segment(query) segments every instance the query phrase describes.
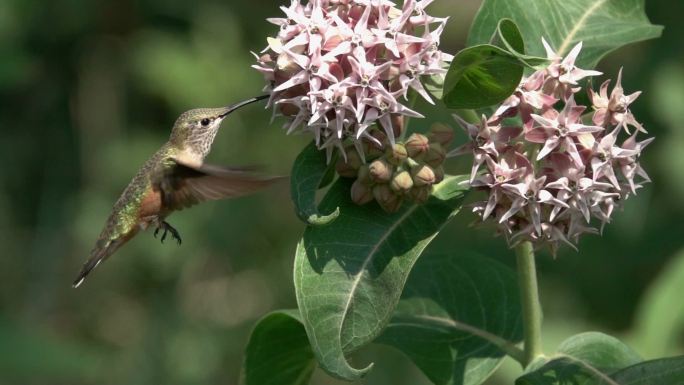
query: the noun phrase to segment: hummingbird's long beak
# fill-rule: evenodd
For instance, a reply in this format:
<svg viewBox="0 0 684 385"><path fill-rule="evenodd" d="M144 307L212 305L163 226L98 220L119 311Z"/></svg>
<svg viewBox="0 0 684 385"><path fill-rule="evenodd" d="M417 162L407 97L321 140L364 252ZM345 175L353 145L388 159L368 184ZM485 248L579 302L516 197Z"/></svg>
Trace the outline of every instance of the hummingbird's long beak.
<svg viewBox="0 0 684 385"><path fill-rule="evenodd" d="M270 95L266 94L268 95L263 95L245 100L232 105L227 107L225 112L219 115L219 118L223 119L224 118L231 113L239 108L244 106L270 97Z"/></svg>

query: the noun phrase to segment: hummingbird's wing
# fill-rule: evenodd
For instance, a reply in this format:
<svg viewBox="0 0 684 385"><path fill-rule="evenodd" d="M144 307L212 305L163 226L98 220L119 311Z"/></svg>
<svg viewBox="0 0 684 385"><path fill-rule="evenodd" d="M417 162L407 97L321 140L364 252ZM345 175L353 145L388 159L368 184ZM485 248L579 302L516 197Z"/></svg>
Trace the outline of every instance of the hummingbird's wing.
<svg viewBox="0 0 684 385"><path fill-rule="evenodd" d="M206 164L199 167L195 167L183 163L174 158L175 166L164 175L160 184L165 208L172 210L180 210L208 200L217 200L237 197L249 194L258 190L269 186L284 177L276 177L262 176L251 172L247 169L229 168Z"/></svg>

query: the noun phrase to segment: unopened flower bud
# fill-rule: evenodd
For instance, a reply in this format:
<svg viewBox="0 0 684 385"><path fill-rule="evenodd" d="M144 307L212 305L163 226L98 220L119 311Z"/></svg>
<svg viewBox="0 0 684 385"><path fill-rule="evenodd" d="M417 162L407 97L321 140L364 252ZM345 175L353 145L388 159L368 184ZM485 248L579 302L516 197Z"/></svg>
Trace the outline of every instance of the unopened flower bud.
<svg viewBox="0 0 684 385"><path fill-rule="evenodd" d="M392 176L393 171L393 167L386 160L382 159L377 159L370 164L369 168L371 180L377 183L385 183L389 182Z"/></svg>
<svg viewBox="0 0 684 385"><path fill-rule="evenodd" d="M441 144L442 146L446 147L450 144L454 137L453 129L441 123L435 123L431 128L429 137L432 142L436 142Z"/></svg>
<svg viewBox="0 0 684 385"><path fill-rule="evenodd" d="M353 178L357 176L357 172L362 163L361 159L357 151L352 147L347 149L345 153L346 157L339 157L335 166L337 172L340 176L349 178Z"/></svg>
<svg viewBox="0 0 684 385"><path fill-rule="evenodd" d="M429 147L429 140L425 135L414 133L409 138L406 142L405 145L409 157L414 158L428 151Z"/></svg>
<svg viewBox="0 0 684 385"><path fill-rule="evenodd" d="M425 186L415 186L409 191L409 195L413 201L420 204L425 203L428 199L432 190L432 185L427 185Z"/></svg>
<svg viewBox="0 0 684 385"><path fill-rule="evenodd" d="M409 191L413 186L413 181L409 172L405 171L401 171L394 176L390 184L391 189L396 192L405 193Z"/></svg>
<svg viewBox="0 0 684 385"><path fill-rule="evenodd" d="M361 183L368 185L371 185L373 182L370 173L369 166L367 165L363 165L358 169L357 176L357 180Z"/></svg>
<svg viewBox="0 0 684 385"><path fill-rule="evenodd" d="M356 149L352 146L353 147L349 147L346 151L346 163L350 165L353 169L358 169L363 163L359 154Z"/></svg>
<svg viewBox="0 0 684 385"><path fill-rule="evenodd" d="M444 173L444 168L441 166L434 168L433 171L435 176L435 180L434 184L437 184L443 181L444 179L445 171Z"/></svg>
<svg viewBox="0 0 684 385"><path fill-rule="evenodd" d="M412 170L412 175L413 181L416 186L422 186L431 185L435 183L436 177L433 170L430 166L426 165L420 165Z"/></svg>
<svg viewBox="0 0 684 385"><path fill-rule="evenodd" d="M424 162L433 167L438 167L443 164L446 157L446 153L443 147L438 143L431 143L428 150L422 158L423 162Z"/></svg>
<svg viewBox="0 0 684 385"><path fill-rule="evenodd" d="M403 163L403 161L407 159L408 155L407 151L404 145L400 143L396 143L395 145L390 148L386 151L386 157L389 162L394 165L398 166Z"/></svg>
<svg viewBox="0 0 684 385"><path fill-rule="evenodd" d="M351 195L352 201L358 205L362 205L367 203L373 200L373 195L372 188L366 184L362 183L357 179L351 186Z"/></svg>
<svg viewBox="0 0 684 385"><path fill-rule="evenodd" d="M401 207L402 202L402 198L391 190L387 184L381 184L373 187L373 195L376 200L379 204L385 211L390 213L395 212Z"/></svg>
<svg viewBox="0 0 684 385"><path fill-rule="evenodd" d="M337 174L341 176L342 177L349 178L353 178L357 176L358 170L353 168L349 164L345 162L343 158L339 158L336 163L335 167Z"/></svg>
<svg viewBox="0 0 684 385"><path fill-rule="evenodd" d="M397 114L391 114L390 118L391 118L393 134L394 134L395 138L399 138L402 134L403 133L404 121L405 119L403 115Z"/></svg>
<svg viewBox="0 0 684 385"><path fill-rule="evenodd" d="M300 112L300 108L295 105L291 104L284 103L278 105L278 109L280 113L284 116L295 116Z"/></svg>
<svg viewBox="0 0 684 385"><path fill-rule="evenodd" d="M364 139L363 143L364 147L364 151L367 159L374 159L379 157L384 154L384 149L388 142L386 135L384 133L377 130L374 130L370 135L377 140L377 142L369 139Z"/></svg>

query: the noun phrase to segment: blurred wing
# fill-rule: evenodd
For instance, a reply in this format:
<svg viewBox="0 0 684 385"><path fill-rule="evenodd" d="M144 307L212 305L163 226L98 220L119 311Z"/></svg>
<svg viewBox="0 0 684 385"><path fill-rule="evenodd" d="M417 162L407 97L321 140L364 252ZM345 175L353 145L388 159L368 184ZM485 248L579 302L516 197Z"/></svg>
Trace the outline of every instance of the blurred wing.
<svg viewBox="0 0 684 385"><path fill-rule="evenodd" d="M174 158L175 166L163 178L160 184L165 208L173 210L180 210L205 201L237 197L249 194L269 186L284 177L268 177L258 175L245 169L229 168L212 165L204 165L198 168L184 164Z"/></svg>

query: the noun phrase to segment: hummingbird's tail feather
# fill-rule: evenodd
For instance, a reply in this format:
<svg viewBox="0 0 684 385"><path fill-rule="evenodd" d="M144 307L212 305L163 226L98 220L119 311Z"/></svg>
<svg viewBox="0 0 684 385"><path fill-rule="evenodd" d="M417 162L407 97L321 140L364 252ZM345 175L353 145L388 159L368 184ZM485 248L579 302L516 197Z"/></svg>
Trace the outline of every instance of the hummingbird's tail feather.
<svg viewBox="0 0 684 385"><path fill-rule="evenodd" d="M78 288L89 274L94 269L104 260L115 252L124 242L120 239L115 239L111 240L100 240L91 252L89 257L82 267L77 277L74 281L72 285L73 288Z"/></svg>

